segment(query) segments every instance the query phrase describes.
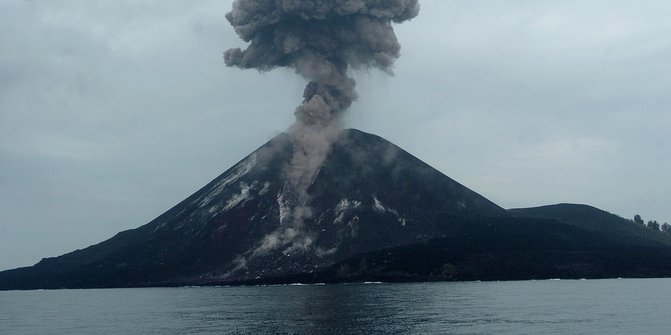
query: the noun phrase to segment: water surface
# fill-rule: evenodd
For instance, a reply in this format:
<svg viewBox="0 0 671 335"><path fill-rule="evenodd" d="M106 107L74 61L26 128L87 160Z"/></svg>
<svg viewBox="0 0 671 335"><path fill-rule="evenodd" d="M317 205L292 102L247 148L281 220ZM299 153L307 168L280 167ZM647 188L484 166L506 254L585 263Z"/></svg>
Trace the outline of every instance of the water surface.
<svg viewBox="0 0 671 335"><path fill-rule="evenodd" d="M91 290L21 291L0 292L0 334L349 334L396 333L481 334L671 334L671 279L637 279L627 280L538 281L395 284L367 284L243 287L119 289Z"/></svg>

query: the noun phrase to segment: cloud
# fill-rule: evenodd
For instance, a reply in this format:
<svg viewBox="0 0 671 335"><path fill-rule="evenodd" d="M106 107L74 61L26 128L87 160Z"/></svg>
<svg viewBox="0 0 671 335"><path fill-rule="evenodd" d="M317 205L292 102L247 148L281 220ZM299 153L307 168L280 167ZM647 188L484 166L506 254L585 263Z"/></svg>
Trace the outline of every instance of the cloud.
<svg viewBox="0 0 671 335"><path fill-rule="evenodd" d="M0 224L7 233L0 236L0 247L10 246L9 240L18 239L31 246L20 251L2 249L0 253L13 256L0 259L0 269L31 264L43 257L57 255L101 241L121 230L134 228L147 222L194 191L290 124L292 116L285 113L298 103L285 97L300 95L302 83L281 72L264 76L259 84L254 76L227 70L221 56L225 48L239 42L223 17L228 5L217 1L189 3L84 1L62 2L25 2L0 3L0 45L0 89ZM262 99L240 87L266 84L274 92Z"/></svg>
<svg viewBox="0 0 671 335"><path fill-rule="evenodd" d="M671 11L671 6L655 1L636 2L604 1L548 3L526 1L513 3L487 1L475 3L466 1L422 1L423 14L414 24L397 27L398 38L405 41L394 80L389 82L374 74L358 79L360 88L366 92L359 104L354 106L351 123L390 139L449 175L507 207L532 205L540 202L585 201L628 217L637 211L650 212L647 216L668 217L668 211L660 204L671 199L662 192L670 179L658 170L671 165L671 158L664 154L665 130L671 128L670 103L667 93L671 72L667 56L671 48L671 25L666 18ZM586 139L608 145L581 149L584 166L601 167L600 176L586 183L565 184L562 192L555 192L545 175L547 166L566 167L567 155L540 155L539 148L551 148L558 143L571 143ZM528 156L522 172L511 159L520 155ZM567 168L554 178L572 180L576 172ZM644 187L647 195L629 199L627 193L639 193ZM535 190L549 190L541 200Z"/></svg>

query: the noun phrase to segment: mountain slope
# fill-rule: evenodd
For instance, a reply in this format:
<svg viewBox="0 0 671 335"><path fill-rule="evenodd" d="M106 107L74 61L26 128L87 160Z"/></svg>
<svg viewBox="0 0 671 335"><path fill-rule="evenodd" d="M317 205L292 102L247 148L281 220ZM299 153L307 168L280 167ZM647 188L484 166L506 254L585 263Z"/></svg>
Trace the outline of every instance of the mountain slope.
<svg viewBox="0 0 671 335"><path fill-rule="evenodd" d="M341 134L305 190L297 190L286 181L287 170L292 168L293 144L287 134L277 136L195 193L144 226L123 232L101 243L57 257L44 259L34 266L0 272L0 289L123 287L238 284L245 283L332 282L366 280L404 281L427 280L509 280L513 279L633 277L671 276L671 236L653 231L611 214L589 206L564 204L524 209L505 210L380 137L348 129Z"/></svg>
<svg viewBox="0 0 671 335"><path fill-rule="evenodd" d="M121 233L102 243L58 257L44 259L34 266L0 273L0 287L43 288L141 286L183 284L204 284L245 280L316 271L357 254L424 241L450 234L454 218L509 216L508 212L429 166L382 138L355 130L348 130L341 134L308 190L310 197L307 203L296 203L285 182L284 174L291 161L293 148L289 136L283 134L273 139L185 200L146 225ZM291 218L298 210L310 212L297 223Z"/></svg>
<svg viewBox="0 0 671 335"><path fill-rule="evenodd" d="M517 209L511 209L510 212L519 215L538 218L555 219L565 223L577 226L593 232L598 232L602 234L607 234L610 239L621 244L637 245L654 247L665 246L671 246L671 236L657 232L651 230L642 225L632 223L631 221L588 205L574 204L558 204L531 208Z"/></svg>
<svg viewBox="0 0 671 335"><path fill-rule="evenodd" d="M318 272L264 279L268 283L369 281L504 280L547 279L671 277L671 236L665 233L657 232L617 216L587 205L560 204L535 208L510 210L516 215L511 217L482 217L463 220L456 218L451 222L451 234L426 241L358 254Z"/></svg>

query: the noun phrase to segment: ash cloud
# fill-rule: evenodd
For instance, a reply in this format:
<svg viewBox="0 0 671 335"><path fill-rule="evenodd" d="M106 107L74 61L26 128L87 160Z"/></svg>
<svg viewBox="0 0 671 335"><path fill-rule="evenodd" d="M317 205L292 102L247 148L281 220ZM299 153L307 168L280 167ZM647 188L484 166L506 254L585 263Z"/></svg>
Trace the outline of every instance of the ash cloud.
<svg viewBox="0 0 671 335"><path fill-rule="evenodd" d="M419 0L237 0L226 17L242 40L250 43L246 49L237 48L228 50L223 54L227 66L266 71L279 67L293 68L297 74L309 80L303 95L303 102L295 109L296 122L289 129L294 149L292 160L286 172L287 180L286 196L291 197L297 212L294 219L300 227L305 216L309 218L309 210L299 210L307 207L309 196L306 191L316 176L334 141L342 129L341 116L358 97L355 81L348 74L349 70L376 68L391 74L394 61L399 57L401 48L391 23L400 23L418 16Z"/></svg>
<svg viewBox="0 0 671 335"><path fill-rule="evenodd" d="M391 67L400 54L401 47L395 35L392 25L414 18L419 12L418 0L236 0L226 17L242 40L251 43L245 50L239 48L227 50L224 54L225 62L229 66L266 71L279 67L293 68L297 73L310 81L305 89L303 102L295 111L297 124L305 127L322 128L338 121L339 117L358 97L355 88L356 82L346 74L349 68L378 68L391 74Z"/></svg>

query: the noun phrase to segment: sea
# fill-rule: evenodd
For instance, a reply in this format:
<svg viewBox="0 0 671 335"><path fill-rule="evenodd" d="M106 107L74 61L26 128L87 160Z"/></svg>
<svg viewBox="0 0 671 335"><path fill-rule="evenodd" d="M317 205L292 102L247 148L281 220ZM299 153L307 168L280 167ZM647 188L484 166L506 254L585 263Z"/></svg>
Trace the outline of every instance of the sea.
<svg viewBox="0 0 671 335"><path fill-rule="evenodd" d="M0 292L0 335L17 334L671 334L671 279L613 279L609 280L552 280L501 282L405 283L401 284L379 283L229 287L215 287L10 291Z"/></svg>

